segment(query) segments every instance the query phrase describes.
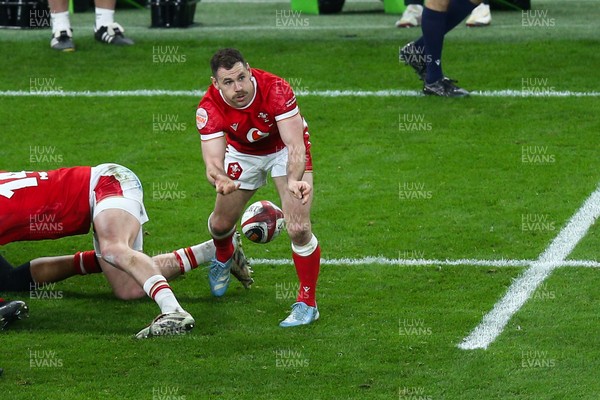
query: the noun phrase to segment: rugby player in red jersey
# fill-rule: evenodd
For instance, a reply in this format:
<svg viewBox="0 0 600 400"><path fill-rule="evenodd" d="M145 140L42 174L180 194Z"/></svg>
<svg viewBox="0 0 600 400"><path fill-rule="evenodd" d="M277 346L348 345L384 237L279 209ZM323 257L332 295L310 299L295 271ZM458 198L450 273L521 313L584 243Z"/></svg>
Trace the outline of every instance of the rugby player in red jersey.
<svg viewBox="0 0 600 400"><path fill-rule="evenodd" d="M292 248L292 257L300 283L299 292L291 313L279 326L286 327L309 324L319 318L315 295L320 266L320 246L311 228L310 212L313 195L313 180L308 127L299 110L293 90L285 80L268 72L250 67L238 50L229 48L217 51L211 59L212 83L197 107L196 122L201 140L202 153L206 168L207 179L216 189L216 203L209 220L208 227L216 248L216 255L209 270L209 283L214 296L224 296L229 284L233 250L232 237L236 229L236 224L247 203L257 190L266 184L267 173L271 175L280 197Z"/></svg>

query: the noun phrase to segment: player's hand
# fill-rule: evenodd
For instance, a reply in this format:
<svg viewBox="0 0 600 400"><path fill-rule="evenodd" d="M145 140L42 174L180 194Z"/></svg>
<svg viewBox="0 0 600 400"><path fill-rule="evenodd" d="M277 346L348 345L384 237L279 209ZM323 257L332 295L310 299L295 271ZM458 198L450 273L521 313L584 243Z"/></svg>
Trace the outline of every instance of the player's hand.
<svg viewBox="0 0 600 400"><path fill-rule="evenodd" d="M288 181L288 190L291 192L292 196L302 201L303 205L307 204L310 196L312 189L311 185L304 181Z"/></svg>
<svg viewBox="0 0 600 400"><path fill-rule="evenodd" d="M232 180L226 175L218 175L215 180L215 186L216 192L220 194L225 195L229 194L235 191L240 188L240 183Z"/></svg>

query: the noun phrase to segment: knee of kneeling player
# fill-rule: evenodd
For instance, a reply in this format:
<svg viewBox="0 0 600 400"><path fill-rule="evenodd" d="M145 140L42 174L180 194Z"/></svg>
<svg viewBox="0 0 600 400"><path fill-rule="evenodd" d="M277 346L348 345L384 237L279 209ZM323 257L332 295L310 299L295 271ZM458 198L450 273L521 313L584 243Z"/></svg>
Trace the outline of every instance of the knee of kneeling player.
<svg viewBox="0 0 600 400"><path fill-rule="evenodd" d="M137 285L130 285L125 287L115 288L113 290L115 296L120 300L133 300L142 298L146 295L144 291L140 286L136 284Z"/></svg>
<svg viewBox="0 0 600 400"><path fill-rule="evenodd" d="M126 266L126 255L130 248L122 245L118 243L107 243L100 245L100 254L102 259L108 263L112 265L121 269Z"/></svg>

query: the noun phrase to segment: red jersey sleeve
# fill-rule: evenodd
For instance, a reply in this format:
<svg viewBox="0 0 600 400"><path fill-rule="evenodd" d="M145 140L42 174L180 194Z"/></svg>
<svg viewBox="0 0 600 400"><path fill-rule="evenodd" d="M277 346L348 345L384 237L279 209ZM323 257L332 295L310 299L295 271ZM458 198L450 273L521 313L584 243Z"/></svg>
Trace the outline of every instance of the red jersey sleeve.
<svg viewBox="0 0 600 400"><path fill-rule="evenodd" d="M281 78L276 78L275 84L271 85L267 98L267 101L272 107L273 112L275 116L275 121L279 121L293 116L299 113L295 95L292 88L287 81Z"/></svg>
<svg viewBox="0 0 600 400"><path fill-rule="evenodd" d="M212 99L214 92L209 89L206 95L200 102L196 112L196 127L201 136L201 140L209 140L215 138L224 136L225 134L223 127L223 117L221 111L215 105Z"/></svg>

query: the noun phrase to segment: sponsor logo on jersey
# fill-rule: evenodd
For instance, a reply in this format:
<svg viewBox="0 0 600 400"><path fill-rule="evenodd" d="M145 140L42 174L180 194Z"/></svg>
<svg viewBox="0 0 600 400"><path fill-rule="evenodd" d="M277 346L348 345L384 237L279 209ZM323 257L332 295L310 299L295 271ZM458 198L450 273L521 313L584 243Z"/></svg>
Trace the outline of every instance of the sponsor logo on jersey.
<svg viewBox="0 0 600 400"><path fill-rule="evenodd" d="M252 143L265 138L265 137L269 136L269 132L263 132L259 130L256 128L251 128L247 133L247 140Z"/></svg>
<svg viewBox="0 0 600 400"><path fill-rule="evenodd" d="M237 123L235 123L231 125L231 128L236 131L237 131L238 126L239 124Z"/></svg>
<svg viewBox="0 0 600 400"><path fill-rule="evenodd" d="M198 108L196 112L196 121L197 129L200 130L205 127L208 121L208 115L205 109L201 108Z"/></svg>

